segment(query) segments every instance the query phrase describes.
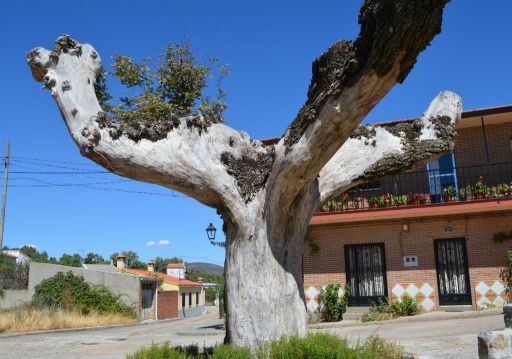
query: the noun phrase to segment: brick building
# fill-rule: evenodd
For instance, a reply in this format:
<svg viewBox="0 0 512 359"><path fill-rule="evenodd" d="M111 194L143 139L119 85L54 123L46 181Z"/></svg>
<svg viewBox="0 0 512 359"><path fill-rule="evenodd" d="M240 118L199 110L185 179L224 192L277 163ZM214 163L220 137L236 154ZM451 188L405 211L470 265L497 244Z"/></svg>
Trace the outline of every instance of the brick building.
<svg viewBox="0 0 512 359"><path fill-rule="evenodd" d="M428 164L424 168L359 186L325 204L311 220L309 232L313 245L306 245L303 262L305 291L308 310L315 310L318 305L318 295L321 287L333 282L350 285L349 306L366 306L380 297L396 299L406 295L418 299L424 311L450 309L454 306L477 309L503 304L506 295L502 274L506 261L506 252L512 248L512 241L496 242L495 235L501 232L508 233L512 232L512 194L510 189L512 178L512 105L463 112L461 121L456 126L458 135L454 152Z"/></svg>

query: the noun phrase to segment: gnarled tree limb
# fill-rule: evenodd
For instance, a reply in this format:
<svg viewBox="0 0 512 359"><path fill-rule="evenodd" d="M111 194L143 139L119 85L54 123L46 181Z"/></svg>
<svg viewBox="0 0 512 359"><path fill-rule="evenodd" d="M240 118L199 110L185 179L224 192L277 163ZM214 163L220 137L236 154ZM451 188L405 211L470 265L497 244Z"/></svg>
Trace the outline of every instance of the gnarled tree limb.
<svg viewBox="0 0 512 359"><path fill-rule="evenodd" d="M55 48L51 51L41 48L34 49L28 55L28 61L35 79L45 83L44 87L50 90L74 140L84 155L116 174L138 180L164 186L188 195L205 204L224 211L224 215L236 216L244 212L244 204L259 188L252 188L236 175L257 177L258 171L267 172L273 161L273 153L267 151L259 141L252 141L247 134L232 129L222 124L208 123L199 113L179 118L166 119L160 124L147 124L142 120L138 127L125 129L119 124L105 118L96 98L94 84L102 68L100 57L91 45L82 45L65 35L57 39ZM237 169L240 159L254 164L241 174ZM251 182L261 186L266 179L265 173Z"/></svg>
<svg viewBox="0 0 512 359"><path fill-rule="evenodd" d="M442 13L447 0L400 1L392 0L367 0L363 4L359 18L361 29L360 35L355 42L342 40L333 45L313 63L313 75L308 94L308 100L286 131L283 138L276 147L276 160L274 172L271 176L277 179L275 184L286 183L286 193L279 194L283 186L277 186L273 197L288 196L295 190L296 195L308 187L324 166L339 149L368 113L388 92L398 82L402 82L413 67L420 52L425 49L436 34L441 31Z"/></svg>
<svg viewBox="0 0 512 359"><path fill-rule="evenodd" d="M409 120L387 124L360 126L344 144L324 167L320 173L318 184L320 197L318 205L360 183L399 173L409 169L415 168L453 150L455 139L455 123L461 118L462 104L460 97L452 92L443 91L431 102L427 110L420 119Z"/></svg>

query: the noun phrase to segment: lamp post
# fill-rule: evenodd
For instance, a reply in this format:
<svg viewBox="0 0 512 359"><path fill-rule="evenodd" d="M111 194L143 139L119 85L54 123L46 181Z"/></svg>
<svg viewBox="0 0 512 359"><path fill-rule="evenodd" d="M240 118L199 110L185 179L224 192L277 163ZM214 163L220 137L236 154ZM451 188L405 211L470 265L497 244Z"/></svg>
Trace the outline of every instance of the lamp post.
<svg viewBox="0 0 512 359"><path fill-rule="evenodd" d="M206 230L208 238L212 245L215 245L221 247L225 247L227 243L223 242L215 242L216 228L211 222L206 229Z"/></svg>

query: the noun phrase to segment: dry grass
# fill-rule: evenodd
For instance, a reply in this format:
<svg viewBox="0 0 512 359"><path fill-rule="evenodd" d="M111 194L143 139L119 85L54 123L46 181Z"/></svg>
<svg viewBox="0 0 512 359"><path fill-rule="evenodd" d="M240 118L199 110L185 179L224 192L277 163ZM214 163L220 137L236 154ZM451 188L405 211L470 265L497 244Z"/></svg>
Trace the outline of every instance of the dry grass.
<svg viewBox="0 0 512 359"><path fill-rule="evenodd" d="M136 322L136 319L116 314L104 314L100 315L95 313L85 315L72 311L41 309L30 306L24 306L13 309L0 311L0 334L11 333L68 328L77 328L106 325L132 323Z"/></svg>

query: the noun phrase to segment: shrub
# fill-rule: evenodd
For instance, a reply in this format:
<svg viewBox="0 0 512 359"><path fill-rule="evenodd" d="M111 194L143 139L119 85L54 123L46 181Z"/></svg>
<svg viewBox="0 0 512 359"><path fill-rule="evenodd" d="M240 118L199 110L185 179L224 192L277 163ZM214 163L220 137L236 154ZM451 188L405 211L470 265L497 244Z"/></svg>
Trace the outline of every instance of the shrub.
<svg viewBox="0 0 512 359"><path fill-rule="evenodd" d="M66 310L76 310L83 314L89 314L90 312L105 313L115 313L130 317L135 317L134 309L121 302L119 296L114 294L104 287L100 286L92 287L86 282L82 276L75 275L71 272L64 273L60 272L52 277L44 280L35 287L35 292L32 300L34 305L41 307L58 308Z"/></svg>
<svg viewBox="0 0 512 359"><path fill-rule="evenodd" d="M345 339L341 339L335 336L323 333L318 333L302 339L296 337L286 338L261 345L253 350L254 355L248 347L236 347L228 345L222 345L211 348L203 348L200 354L197 344L193 350L189 347L171 347L168 342L161 345L154 344L149 347L143 348L131 355L127 355L127 359L204 359L208 358L219 359L320 359L354 359L358 358L371 359L404 359L402 347L389 343L377 337L370 337L365 343L350 346Z"/></svg>
<svg viewBox="0 0 512 359"><path fill-rule="evenodd" d="M319 297L319 309L323 320L327 322L332 322L341 320L344 312L346 311L346 307L348 302L348 297L350 293L350 289L348 285L345 285L344 292L344 296L340 298L339 294L340 284L330 283L332 284L327 285L325 289L321 289Z"/></svg>
<svg viewBox="0 0 512 359"><path fill-rule="evenodd" d="M372 303L369 312L363 314L362 320L363 322L387 320L405 316L410 316L417 315L420 309L418 301L416 299L405 296L400 300L396 300L391 303L390 304L387 298L378 300L377 302Z"/></svg>
<svg viewBox="0 0 512 359"><path fill-rule="evenodd" d="M401 300L397 300L392 302L390 307L392 314L396 317L417 315L419 312L419 304L417 300L413 298L407 297L409 296L404 296Z"/></svg>

